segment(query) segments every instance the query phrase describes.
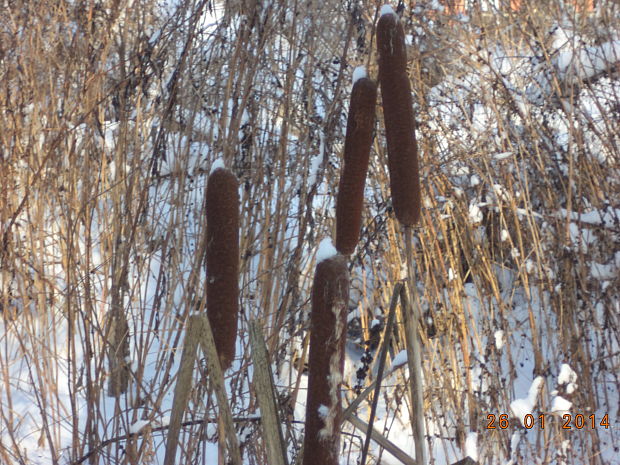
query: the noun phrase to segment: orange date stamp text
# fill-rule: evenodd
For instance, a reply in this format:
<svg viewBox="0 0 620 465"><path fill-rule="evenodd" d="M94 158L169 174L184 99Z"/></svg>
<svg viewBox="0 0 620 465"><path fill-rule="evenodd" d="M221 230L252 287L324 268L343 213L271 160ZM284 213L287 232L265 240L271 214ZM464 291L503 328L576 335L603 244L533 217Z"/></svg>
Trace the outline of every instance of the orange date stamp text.
<svg viewBox="0 0 620 465"><path fill-rule="evenodd" d="M521 422L517 418L512 418L507 414L487 414L487 420L486 429L507 429L515 424L524 426L527 429L537 428L541 429L545 429L549 415L543 413L538 415L526 414ZM602 416L578 414L564 414L560 417L554 416L561 419L561 428L570 430L575 429L593 429L600 428L609 429L609 420L608 413Z"/></svg>

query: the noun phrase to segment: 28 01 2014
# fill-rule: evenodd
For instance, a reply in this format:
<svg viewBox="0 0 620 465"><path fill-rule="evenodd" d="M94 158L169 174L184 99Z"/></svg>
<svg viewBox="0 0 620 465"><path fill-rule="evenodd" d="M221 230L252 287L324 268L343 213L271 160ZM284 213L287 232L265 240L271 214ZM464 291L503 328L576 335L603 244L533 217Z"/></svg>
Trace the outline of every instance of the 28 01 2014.
<svg viewBox="0 0 620 465"><path fill-rule="evenodd" d="M487 414L487 420L486 429L507 429L513 424L510 422L517 421L517 425L521 425L527 429L537 428L544 429L547 425L548 421L548 417L561 420L561 429L593 429L600 428L609 429L609 420L608 413L602 416L578 414L564 414L560 417L556 415L551 415L542 413L537 415L530 414L526 414L520 422L506 414Z"/></svg>

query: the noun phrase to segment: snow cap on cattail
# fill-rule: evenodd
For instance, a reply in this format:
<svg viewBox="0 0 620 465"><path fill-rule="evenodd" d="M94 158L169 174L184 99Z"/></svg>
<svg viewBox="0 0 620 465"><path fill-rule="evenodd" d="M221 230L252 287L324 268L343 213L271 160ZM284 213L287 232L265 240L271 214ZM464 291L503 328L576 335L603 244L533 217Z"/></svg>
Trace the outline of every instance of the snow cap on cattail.
<svg viewBox="0 0 620 465"><path fill-rule="evenodd" d="M344 148L344 162L339 185L336 206L336 247L339 252L346 255L352 254L358 242L362 220L363 197L375 122L375 111L377 91L377 85L365 76L365 69L358 67L354 73L354 81L347 124Z"/></svg>
<svg viewBox="0 0 620 465"><path fill-rule="evenodd" d="M211 174L215 171L219 169L225 168L225 166L224 162L222 158L217 158L213 163L211 166L210 173Z"/></svg>
<svg viewBox="0 0 620 465"><path fill-rule="evenodd" d="M362 78L366 78L367 76L367 72L365 67L363 66L357 66L354 70L352 76L352 84L355 85L358 80Z"/></svg>
<svg viewBox="0 0 620 465"><path fill-rule="evenodd" d="M380 12L380 16L389 15L396 15L395 11L394 10L390 4L385 4L381 7Z"/></svg>
<svg viewBox="0 0 620 465"><path fill-rule="evenodd" d="M328 237L323 239L320 243L316 255L316 262L317 264L338 254L336 249L333 245L331 238Z"/></svg>
<svg viewBox="0 0 620 465"><path fill-rule="evenodd" d="M417 154L417 145L415 137L415 124L409 78L406 71L407 61L404 32L398 16L385 10L377 23L377 42L379 54L379 77L384 115L391 189L395 213L399 221L406 226L412 226L420 219L420 187Z"/></svg>
<svg viewBox="0 0 620 465"><path fill-rule="evenodd" d="M234 174L216 161L208 178L206 193L206 235L207 245L206 256L207 296L207 315L213 330L213 334L222 369L225 370L230 367L234 358L239 308L239 205L238 182Z"/></svg>
<svg viewBox="0 0 620 465"><path fill-rule="evenodd" d="M311 326L310 344L308 366L309 372L304 447L305 451L303 465L323 464L328 465L338 465L340 455L339 450L340 428L342 420L342 410L340 390L344 368L344 356L346 337L347 306L349 291L349 276L346 259L338 253L317 263L312 291Z"/></svg>

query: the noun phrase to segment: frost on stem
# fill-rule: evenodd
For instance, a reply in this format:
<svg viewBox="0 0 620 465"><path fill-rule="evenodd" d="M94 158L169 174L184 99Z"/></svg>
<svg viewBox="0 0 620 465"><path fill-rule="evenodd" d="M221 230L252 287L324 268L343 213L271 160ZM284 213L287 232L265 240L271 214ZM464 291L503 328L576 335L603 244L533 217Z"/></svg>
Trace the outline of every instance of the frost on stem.
<svg viewBox="0 0 620 465"><path fill-rule="evenodd" d="M345 256L337 255L317 263L313 285L312 298L310 347L308 366L309 370L308 395L306 406L306 423L304 443L304 465L309 465L318 463L326 465L337 465L339 457L340 426L342 421L342 409L340 397L340 389L344 367L344 358L346 335L346 322L349 287L349 276Z"/></svg>
<svg viewBox="0 0 620 465"><path fill-rule="evenodd" d="M410 84L406 69L406 51L403 27L396 14L384 14L380 17L377 27L377 42L379 54L379 75L384 113L391 191L395 213L399 221L406 226L412 226L418 222L420 214L420 187L417 154L417 145L415 137L415 122L413 112Z"/></svg>
<svg viewBox="0 0 620 465"><path fill-rule="evenodd" d="M347 125L344 150L344 163L339 186L336 207L336 247L339 252L346 255L353 254L359 238L362 220L363 196L369 160L369 155L372 142L375 119L375 110L377 91L376 83L365 77L358 78L353 87Z"/></svg>
<svg viewBox="0 0 620 465"><path fill-rule="evenodd" d="M217 168L209 175L206 192L206 230L207 248L206 252L207 300L207 315L213 330L213 334L222 369L225 370L230 367L234 358L237 330L239 287L238 283L239 269L239 201L237 177L230 171L223 168Z"/></svg>

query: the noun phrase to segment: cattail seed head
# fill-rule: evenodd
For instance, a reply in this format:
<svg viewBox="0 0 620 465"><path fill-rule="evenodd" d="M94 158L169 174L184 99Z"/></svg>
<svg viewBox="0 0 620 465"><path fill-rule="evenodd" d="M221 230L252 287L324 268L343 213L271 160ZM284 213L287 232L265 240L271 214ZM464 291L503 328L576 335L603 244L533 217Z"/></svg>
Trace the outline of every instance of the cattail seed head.
<svg viewBox="0 0 620 465"><path fill-rule="evenodd" d="M396 14L388 12L380 17L377 27L377 43L379 55L379 78L381 89L388 155L388 167L390 175L390 183L395 213L399 221L406 226L413 226L420 218L420 186L417 155L417 145L415 137L415 122L413 112L410 84L406 69L407 60L403 27Z"/></svg>
<svg viewBox="0 0 620 465"><path fill-rule="evenodd" d="M346 336L347 305L349 292L349 274L345 257L338 254L319 262L316 267L312 293L311 326L310 345L308 366L309 370L308 391L306 406L306 426L304 442L304 465L322 464L327 465L338 465L340 456L339 451L340 427L342 420L342 410L340 390L344 368L344 355Z"/></svg>
<svg viewBox="0 0 620 465"><path fill-rule="evenodd" d="M232 172L223 168L217 168L209 175L206 192L206 230L207 248L206 252L207 298L207 315L213 330L213 334L222 369L226 370L230 367L234 358L239 308L239 205L238 180Z"/></svg>
<svg viewBox="0 0 620 465"><path fill-rule="evenodd" d="M377 86L373 81L365 77L357 78L353 87L347 125L344 149L344 164L339 185L336 207L336 247L339 252L346 255L352 254L358 242L362 220L363 196L375 121L375 110L377 91Z"/></svg>

